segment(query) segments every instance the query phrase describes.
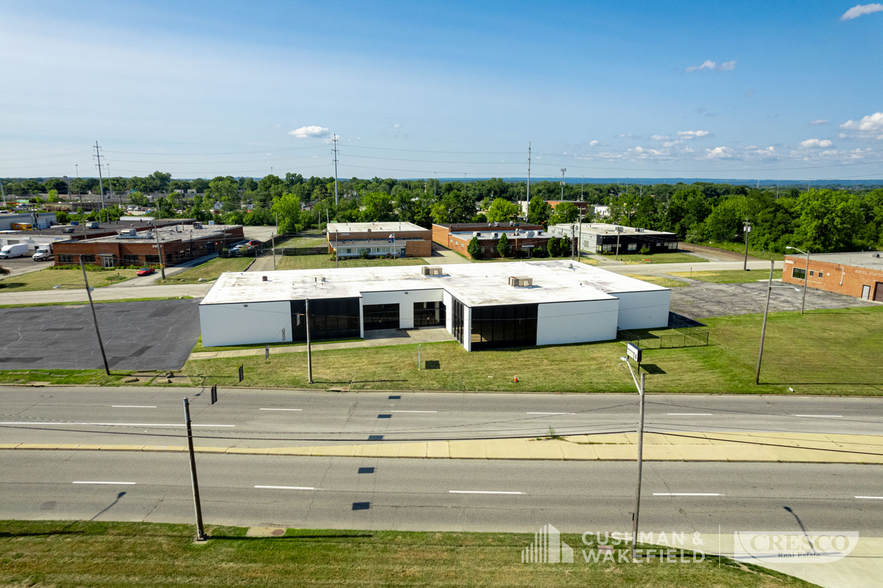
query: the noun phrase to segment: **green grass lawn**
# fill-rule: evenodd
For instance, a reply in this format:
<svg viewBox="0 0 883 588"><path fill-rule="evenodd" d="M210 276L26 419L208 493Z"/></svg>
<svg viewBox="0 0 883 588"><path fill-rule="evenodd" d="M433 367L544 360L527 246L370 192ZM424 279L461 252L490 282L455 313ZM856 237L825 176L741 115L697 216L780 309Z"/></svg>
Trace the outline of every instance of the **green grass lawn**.
<svg viewBox="0 0 883 588"><path fill-rule="evenodd" d="M713 247L737 253L744 254L744 243L720 242L701 242L695 244L703 246ZM780 261L784 259L784 254L767 251L759 250L749 247L748 255L759 259L774 260Z"/></svg>
<svg viewBox="0 0 883 588"><path fill-rule="evenodd" d="M663 276L637 275L636 274L624 274L624 275L667 288L682 287L689 285L684 282L667 278Z"/></svg>
<svg viewBox="0 0 883 588"><path fill-rule="evenodd" d="M200 352L214 352L253 349L264 349L267 344L256 344L210 347L202 347L201 334L192 350L193 353ZM271 343L268 345L272 348L299 346L305 345L305 342L288 342L286 343ZM324 340L320 343L337 343L355 341L361 341L364 339L336 339L334 340Z"/></svg>
<svg viewBox="0 0 883 588"><path fill-rule="evenodd" d="M713 283L741 283L752 282L769 279L769 270L747 270L698 271L686 272L670 272L674 276L683 277ZM774 270L773 275L773 280L782 278L782 270Z"/></svg>
<svg viewBox="0 0 883 588"><path fill-rule="evenodd" d="M101 386L112 386L122 384L122 379L131 375L132 371L118 370L112 370L109 377L104 370L57 370L6 370L0 371L0 384L15 385L22 385L34 382L39 382L51 385L78 385Z"/></svg>
<svg viewBox="0 0 883 588"><path fill-rule="evenodd" d="M327 240L325 236L322 232L309 232L299 235L301 236L294 237L281 241L276 244L277 249L282 248L318 247L327 245Z"/></svg>
<svg viewBox="0 0 883 588"><path fill-rule="evenodd" d="M193 268L185 270L182 272L168 277L166 281L158 280L154 284L184 284L197 283L201 277L206 281L210 281L219 277L221 273L230 272L242 272L255 259L251 257L233 257L229 258L216 258Z"/></svg>
<svg viewBox="0 0 883 588"><path fill-rule="evenodd" d="M709 555L699 563L632 563L586 562L580 535L562 534L562 539L574 548L574 564L521 564L521 551L534 540L533 534L312 530L288 529L283 537L246 538L246 528L206 526L210 539L203 545L194 544L192 526L142 523L1 521L0 526L0 581L4 586L107 587L202 586L394 587L405 586L533 587L601 586L611 588L650 586L661 588L715 587L720 588L785 588L813 586L805 582L779 573ZM620 559L618 547L613 560Z"/></svg>
<svg viewBox="0 0 883 588"><path fill-rule="evenodd" d="M42 270L5 278L0 281L0 291L6 292L11 291L17 292L47 290L53 289L55 285L60 285L59 289L83 289L84 285L82 272L79 268L71 269L56 270L47 268ZM90 287L101 287L131 279L136 276L137 269L115 269L102 271L86 271Z"/></svg>
<svg viewBox="0 0 883 588"><path fill-rule="evenodd" d="M337 268L337 262L330 260L330 254L310 255L284 256L277 258L277 270L283 270ZM424 258L413 257L415 258L373 259L348 259L340 258L339 268L403 266L426 265Z"/></svg>
<svg viewBox="0 0 883 588"><path fill-rule="evenodd" d="M0 305L0 309L37 307L62 306L80 306L87 305L89 301L79 301L75 302L55 302L43 303L21 304L6 304ZM178 297L152 298L137 298L110 300L94 300L93 304L103 304L129 302L156 301L168 300L191 299L194 297L188 296L180 296Z"/></svg>
<svg viewBox="0 0 883 588"><path fill-rule="evenodd" d="M317 388L348 387L354 390L413 390L581 392L634 392L633 382L619 359L623 354L623 344L618 342L512 349L467 353L458 343L423 344L422 360L439 362L440 369L417 370L417 345L317 351L313 353L313 386L306 382L306 353L276 355L265 361L264 356L188 361L183 370L196 385L237 385L237 366L245 365L245 387ZM868 307L855 309L772 313L769 318L760 387L753 384L763 315L745 315L705 320L711 333L709 346L668 349L650 349L644 353L644 364L648 366L647 389L649 393L753 393L789 394L789 387L799 394L883 395L883 365L878 360L883 352L883 308ZM672 333L666 330L645 332L643 337ZM512 382L517 373L520 382Z"/></svg>
<svg viewBox="0 0 883 588"><path fill-rule="evenodd" d="M689 253L657 253L648 255L636 254L619 254L619 260L629 264L656 264L679 263L698 263L707 262L708 260ZM612 254L604 254L603 257L612 260L616 260L616 256Z"/></svg>

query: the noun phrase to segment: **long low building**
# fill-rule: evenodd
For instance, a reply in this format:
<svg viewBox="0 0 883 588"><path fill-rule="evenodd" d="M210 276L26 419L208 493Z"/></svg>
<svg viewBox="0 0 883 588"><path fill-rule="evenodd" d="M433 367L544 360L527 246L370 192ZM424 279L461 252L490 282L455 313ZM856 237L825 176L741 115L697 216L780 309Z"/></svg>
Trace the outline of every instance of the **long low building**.
<svg viewBox="0 0 883 588"><path fill-rule="evenodd" d="M334 253L341 258L366 256L367 257L430 257L432 252L431 231L410 222L391 222L329 223L326 232L329 253Z"/></svg>
<svg viewBox="0 0 883 588"><path fill-rule="evenodd" d="M501 257L497 249L501 236L505 234L512 252L521 250L529 257L534 249L547 247L550 235L544 232L542 225L508 222L487 223L432 224L432 237L433 241L472 260L472 256L468 251L469 242L475 237L480 247L482 258L497 258Z"/></svg>
<svg viewBox="0 0 883 588"><path fill-rule="evenodd" d="M845 252L843 253L811 254L808 259L803 255L786 255L784 265L782 280L787 283L799 285L806 283L807 287L843 294L867 300L883 302L883 252Z"/></svg>
<svg viewBox="0 0 883 588"><path fill-rule="evenodd" d="M454 264L441 267L424 266L356 268L235 273L223 273L199 306L203 343L206 347L306 340L306 303L309 299L311 340L365 337L365 331L380 329L407 329L444 326L468 351L508 347L577 343L615 339L619 329L661 328L668 325L670 289L582 264L562 260L487 264Z"/></svg>
<svg viewBox="0 0 883 588"><path fill-rule="evenodd" d="M676 233L601 223L571 223L550 226L548 230L553 236L560 237L566 236L577 241L581 251L597 254L617 254L629 254L675 252L678 248L678 237Z"/></svg>

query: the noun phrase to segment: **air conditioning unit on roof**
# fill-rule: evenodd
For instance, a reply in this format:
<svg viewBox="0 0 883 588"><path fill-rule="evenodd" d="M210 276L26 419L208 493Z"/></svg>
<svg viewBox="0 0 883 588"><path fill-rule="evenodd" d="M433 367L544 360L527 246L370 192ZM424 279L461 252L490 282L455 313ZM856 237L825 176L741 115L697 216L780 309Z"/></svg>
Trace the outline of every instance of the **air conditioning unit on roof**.
<svg viewBox="0 0 883 588"><path fill-rule="evenodd" d="M515 287L529 287L533 285L533 279L529 277L519 277L511 276L508 280L509 285Z"/></svg>
<svg viewBox="0 0 883 588"><path fill-rule="evenodd" d="M443 268L439 266L424 266L420 269L423 276L443 276Z"/></svg>

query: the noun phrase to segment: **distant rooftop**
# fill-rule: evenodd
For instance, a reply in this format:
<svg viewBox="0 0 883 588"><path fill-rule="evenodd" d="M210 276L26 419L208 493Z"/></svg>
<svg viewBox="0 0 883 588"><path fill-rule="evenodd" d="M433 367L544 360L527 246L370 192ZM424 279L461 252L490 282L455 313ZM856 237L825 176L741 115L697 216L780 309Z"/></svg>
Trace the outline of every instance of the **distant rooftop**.
<svg viewBox="0 0 883 588"><path fill-rule="evenodd" d="M375 222L353 223L338 223L334 222L327 225L329 233L366 232L421 231L427 231L429 230L409 222Z"/></svg>
<svg viewBox="0 0 883 588"><path fill-rule="evenodd" d="M822 254L810 253L810 262L816 261L877 270L883 270L883 252L875 251L866 251L864 252L850 252L828 253ZM792 254L788 254L787 257L804 260L805 256L803 254L796 253Z"/></svg>
<svg viewBox="0 0 883 588"><path fill-rule="evenodd" d="M471 238L476 237L480 240L499 240L500 236L505 233L508 240L512 241L519 238L528 239L537 239L548 238L552 236L550 233L537 229L538 230L511 227L507 227L491 228L485 227L481 230L466 231L462 231L451 233L451 237L460 239L471 240Z"/></svg>
<svg viewBox="0 0 883 588"><path fill-rule="evenodd" d="M421 266L404 266L228 273L221 275L201 304L220 304L356 297L365 292L444 289L468 306L474 306L602 300L615 298L618 293L654 291L668 289L585 264L563 261L522 262L485 264L454 264L442 266L444 276L422 276ZM510 276L533 278L533 287L514 287L507 285Z"/></svg>
<svg viewBox="0 0 883 588"><path fill-rule="evenodd" d="M477 231L514 231L516 228L530 230L542 230L543 226L529 223L504 221L503 222L469 223L437 224L433 225L446 228L452 233L458 232Z"/></svg>
<svg viewBox="0 0 883 588"><path fill-rule="evenodd" d="M181 240L200 239L223 236L226 230L233 229L241 225L213 225L203 224L201 229L190 225L175 224L160 227L158 233L160 242L169 242ZM113 242L138 243L153 243L156 239L151 231L138 231L137 237L125 237L121 235L113 235L87 239L80 242L84 243Z"/></svg>
<svg viewBox="0 0 883 588"><path fill-rule="evenodd" d="M591 233L605 235L614 235L618 232L626 234L661 235L674 236L675 233L665 231L661 231L617 225L601 223L582 223L581 228L582 233ZM574 226L578 232L580 229L580 224L576 223L551 225L550 229L554 227L562 229L566 231L573 231Z"/></svg>

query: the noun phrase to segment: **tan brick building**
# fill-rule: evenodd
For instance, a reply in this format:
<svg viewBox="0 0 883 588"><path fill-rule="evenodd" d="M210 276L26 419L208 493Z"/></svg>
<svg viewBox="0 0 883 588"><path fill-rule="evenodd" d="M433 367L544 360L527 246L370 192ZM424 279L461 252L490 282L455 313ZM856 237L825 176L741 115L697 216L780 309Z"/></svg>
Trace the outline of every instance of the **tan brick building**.
<svg viewBox="0 0 883 588"><path fill-rule="evenodd" d="M497 248L501 235L505 233L509 242L510 250L522 249L530 254L531 250L543 248L547 246L550 235L544 232L542 225L519 223L460 223L458 224L432 225L432 237L433 241L466 257L472 259L467 250L469 243L473 237L477 237L482 250L482 258L500 258Z"/></svg>
<svg viewBox="0 0 883 588"><path fill-rule="evenodd" d="M326 230L329 254L337 251L340 257L360 257L365 250L369 257L379 257L390 255L397 257L431 257L432 247L431 231L412 223L404 222L371 222L369 223L329 223Z"/></svg>
<svg viewBox="0 0 883 588"><path fill-rule="evenodd" d="M783 282L800 286L804 285L804 276L808 287L874 301L883 302L883 252L850 252L846 253L810 254L807 268L806 255L787 255L784 263Z"/></svg>
<svg viewBox="0 0 883 588"><path fill-rule="evenodd" d="M56 242L53 246L55 265L79 265L81 259L84 264L105 267L132 266L159 266L161 258L157 246L157 236L162 249L162 259L165 266L172 266L218 251L233 243L244 240L243 226L237 225L203 225L195 222L193 225L173 225L159 228L158 236L152 231L138 231L129 228L117 235L73 241Z"/></svg>

